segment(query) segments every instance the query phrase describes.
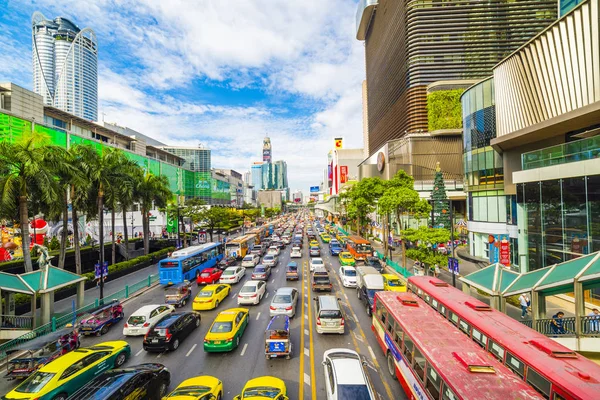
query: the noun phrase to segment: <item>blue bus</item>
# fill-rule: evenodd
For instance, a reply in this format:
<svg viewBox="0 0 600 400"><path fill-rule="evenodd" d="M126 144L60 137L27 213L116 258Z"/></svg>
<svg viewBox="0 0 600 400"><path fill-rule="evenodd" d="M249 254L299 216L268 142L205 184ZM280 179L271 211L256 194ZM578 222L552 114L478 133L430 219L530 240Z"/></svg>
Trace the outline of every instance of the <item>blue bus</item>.
<svg viewBox="0 0 600 400"><path fill-rule="evenodd" d="M196 279L204 269L215 267L223 257L224 253L224 245L221 243L207 243L197 246L193 246L175 251L170 257L159 262L159 272L160 284L165 285L179 284L186 280L192 281Z"/></svg>

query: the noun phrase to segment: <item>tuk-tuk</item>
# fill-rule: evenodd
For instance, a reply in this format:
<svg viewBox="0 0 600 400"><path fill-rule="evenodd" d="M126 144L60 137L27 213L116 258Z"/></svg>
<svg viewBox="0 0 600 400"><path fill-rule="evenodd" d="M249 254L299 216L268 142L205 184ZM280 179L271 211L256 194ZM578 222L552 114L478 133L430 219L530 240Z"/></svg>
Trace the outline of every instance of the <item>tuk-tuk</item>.
<svg viewBox="0 0 600 400"><path fill-rule="evenodd" d="M299 275L298 266L296 262L289 262L286 268L286 281L299 280Z"/></svg>
<svg viewBox="0 0 600 400"><path fill-rule="evenodd" d="M115 299L109 303L101 306L90 312L81 320L80 324L81 326L80 333L86 336L94 334L100 336L107 333L110 327L120 321L124 316L123 307L119 300Z"/></svg>
<svg viewBox="0 0 600 400"><path fill-rule="evenodd" d="M165 303L168 304L174 305L178 307L186 306L185 305L191 296L191 282L186 280L181 283L166 288L165 299Z"/></svg>
<svg viewBox="0 0 600 400"><path fill-rule="evenodd" d="M287 359L291 359L292 349L292 344L290 334L289 317L285 315L277 315L272 318L267 327L265 334L265 356L267 360L273 358L283 356Z"/></svg>
<svg viewBox="0 0 600 400"><path fill-rule="evenodd" d="M77 330L70 326L31 340L26 342L15 348L8 350L6 354L11 354L24 351L25 352L22 356L8 360L7 365L7 373L4 377L9 380L16 379L25 379L38 369L64 354L79 347L80 344Z"/></svg>

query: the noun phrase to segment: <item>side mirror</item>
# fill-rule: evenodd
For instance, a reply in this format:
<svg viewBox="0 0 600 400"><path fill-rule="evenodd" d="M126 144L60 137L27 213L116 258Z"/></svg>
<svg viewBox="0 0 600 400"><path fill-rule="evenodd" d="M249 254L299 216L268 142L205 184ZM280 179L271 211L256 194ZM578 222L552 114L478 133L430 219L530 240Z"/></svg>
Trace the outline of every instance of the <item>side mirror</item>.
<svg viewBox="0 0 600 400"><path fill-rule="evenodd" d="M324 365L326 365L326 361L322 361L322 365L326 366Z"/></svg>
<svg viewBox="0 0 600 400"><path fill-rule="evenodd" d="M312 298L314 299L312 300L317 301L317 298L315 297Z"/></svg>
<svg viewBox="0 0 600 400"><path fill-rule="evenodd" d="M341 298L337 298L338 301L341 301Z"/></svg>

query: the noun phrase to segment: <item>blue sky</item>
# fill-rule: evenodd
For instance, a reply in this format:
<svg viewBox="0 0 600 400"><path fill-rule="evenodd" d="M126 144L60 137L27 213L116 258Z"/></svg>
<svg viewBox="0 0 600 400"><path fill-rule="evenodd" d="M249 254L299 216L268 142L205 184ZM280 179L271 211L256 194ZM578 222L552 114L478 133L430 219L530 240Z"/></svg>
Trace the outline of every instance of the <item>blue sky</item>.
<svg viewBox="0 0 600 400"><path fill-rule="evenodd" d="M11 81L27 88L32 88L30 19L33 11L40 11L50 20L60 15L69 18L81 28L89 27L95 30L99 43L99 119L129 127L167 143L177 145L195 145L200 143L213 149L213 167L235 169L240 172L248 170L252 161L260 160L262 139L266 134L271 137L274 158L287 160L291 190L300 189L307 193L310 186L319 184L333 137L343 136L347 148L362 147L362 123L361 82L365 78L363 45L354 38L356 1L352 0L182 0L98 0L92 1L70 0L0 1L0 27L3 36L0 42L0 81Z"/></svg>

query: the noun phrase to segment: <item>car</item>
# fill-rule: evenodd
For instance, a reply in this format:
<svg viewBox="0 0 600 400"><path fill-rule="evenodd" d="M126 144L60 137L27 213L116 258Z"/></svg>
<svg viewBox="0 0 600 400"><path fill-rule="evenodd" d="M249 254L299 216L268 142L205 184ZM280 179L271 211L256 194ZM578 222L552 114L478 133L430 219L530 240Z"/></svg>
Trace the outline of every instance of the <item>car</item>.
<svg viewBox="0 0 600 400"><path fill-rule="evenodd" d="M335 245L340 246L340 244L338 240L334 238L332 238L329 243L329 246L330 248Z"/></svg>
<svg viewBox="0 0 600 400"><path fill-rule="evenodd" d="M247 268L252 268L256 266L260 262L260 258L258 255L254 254L250 254L245 256L242 260L241 266Z"/></svg>
<svg viewBox="0 0 600 400"><path fill-rule="evenodd" d="M315 240L311 240L309 244L312 247L320 247L319 242Z"/></svg>
<svg viewBox="0 0 600 400"><path fill-rule="evenodd" d="M124 341L111 341L97 344L90 347L81 348L67 353L43 366L11 391L4 395L3 399L38 400L65 400L72 394L97 375L109 369L121 367L129 357L131 353L130 345Z"/></svg>
<svg viewBox="0 0 600 400"><path fill-rule="evenodd" d="M203 347L205 352L220 352L231 351L238 347L242 336L246 329L249 319L249 310L245 308L233 308L221 312L214 320L205 337Z"/></svg>
<svg viewBox="0 0 600 400"><path fill-rule="evenodd" d="M191 334L194 330L200 326L201 317L199 313L193 312L176 312L164 317L144 336L143 345L143 349L148 352L159 351L157 352L173 351L177 350L181 342Z"/></svg>
<svg viewBox="0 0 600 400"><path fill-rule="evenodd" d="M333 245L335 246L330 247L330 254L333 256L337 256L342 252L345 250L340 246L338 245Z"/></svg>
<svg viewBox="0 0 600 400"><path fill-rule="evenodd" d="M384 290L389 291L402 292L406 292L407 288L405 283L397 276L392 274L382 274L384 285Z"/></svg>
<svg viewBox="0 0 600 400"><path fill-rule="evenodd" d="M312 257L319 257L320 255L320 247L315 246L311 246L309 250L309 255Z"/></svg>
<svg viewBox="0 0 600 400"><path fill-rule="evenodd" d="M201 311L210 310L218 307L220 303L224 301L230 293L231 289L231 286L227 284L212 284L204 287L198 292L192 303L192 310L197 311Z"/></svg>
<svg viewBox="0 0 600 400"><path fill-rule="evenodd" d="M273 243L273 245L278 247L281 250L285 249L286 245L286 243L282 241L278 241L278 242Z"/></svg>
<svg viewBox="0 0 600 400"><path fill-rule="evenodd" d="M339 270L339 272L340 278L344 287L349 287L355 288L357 284L356 279L356 269L352 266L350 266L342 265Z"/></svg>
<svg viewBox="0 0 600 400"><path fill-rule="evenodd" d="M351 399L356 400L374 400L377 398L371 386L365 370L366 361L363 361L358 353L352 350L343 348L334 348L324 352L323 360L326 396L327 400Z"/></svg>
<svg viewBox="0 0 600 400"><path fill-rule="evenodd" d="M255 267L252 273L251 278L253 280L268 280L271 275L271 266L267 265L260 264Z"/></svg>
<svg viewBox="0 0 600 400"><path fill-rule="evenodd" d="M291 243L291 237L288 235L284 235L282 238L282 240L286 245Z"/></svg>
<svg viewBox="0 0 600 400"><path fill-rule="evenodd" d="M278 378L270 376L264 376L249 380L243 388L242 393L234 397L233 400L244 400L248 399L257 400L290 400L287 396L287 390L284 381Z"/></svg>
<svg viewBox="0 0 600 400"><path fill-rule="evenodd" d="M313 272L316 266L317 267L324 267L325 265L322 258L318 257L316 257L310 259L310 272Z"/></svg>
<svg viewBox="0 0 600 400"><path fill-rule="evenodd" d="M234 284L239 282L245 276L246 268L237 266L239 267L230 267L225 270L219 279L219 283L223 283Z"/></svg>
<svg viewBox="0 0 600 400"><path fill-rule="evenodd" d="M271 268L275 268L278 264L279 260L278 256L274 254L268 254L263 257L263 265L270 266Z"/></svg>
<svg viewBox="0 0 600 400"><path fill-rule="evenodd" d="M365 259L365 264L374 268L379 272L381 273L385 270L384 269L380 261L377 257L369 256Z"/></svg>
<svg viewBox="0 0 600 400"><path fill-rule="evenodd" d="M199 376L187 379L180 383L173 391L163 398L163 400L211 400L222 399L224 390L222 381L215 377L204 375L206 376Z"/></svg>
<svg viewBox="0 0 600 400"><path fill-rule="evenodd" d="M273 245L271 246L270 246L267 252L267 255L274 255L278 256L280 253L280 247L277 245Z"/></svg>
<svg viewBox="0 0 600 400"><path fill-rule="evenodd" d="M338 256L341 265L343 265L354 266L356 262L354 258L350 252L340 252Z"/></svg>
<svg viewBox="0 0 600 400"><path fill-rule="evenodd" d="M325 233L323 233L319 236L321 236L321 240L325 243L329 243L331 239L331 236Z"/></svg>
<svg viewBox="0 0 600 400"><path fill-rule="evenodd" d="M301 248L299 247L293 247L290 254L290 258L301 258L302 256Z"/></svg>
<svg viewBox="0 0 600 400"><path fill-rule="evenodd" d="M250 254L255 254L259 256L260 258L263 254L263 250L262 246L258 245L255 245L250 252Z"/></svg>
<svg viewBox="0 0 600 400"><path fill-rule="evenodd" d="M144 335L148 333L152 326L165 316L175 311L175 307L171 305L146 305L133 312L124 325L123 332L123 336L133 336Z"/></svg>
<svg viewBox="0 0 600 400"><path fill-rule="evenodd" d="M296 262L289 262L286 268L286 281L291 280L299 280L299 275L298 266Z"/></svg>
<svg viewBox="0 0 600 400"><path fill-rule="evenodd" d="M233 266L237 263L237 259L236 258L232 256L227 256L229 257L225 257L217 264L217 268L224 270L229 267Z"/></svg>
<svg viewBox="0 0 600 400"><path fill-rule="evenodd" d="M238 305L249 304L258 305L266 293L266 281L257 281L251 280L246 282L240 290L237 297L237 301Z"/></svg>
<svg viewBox="0 0 600 400"><path fill-rule="evenodd" d="M291 245L293 246L291 247L299 247L301 249L303 248L303 244L301 240L294 240Z"/></svg>
<svg viewBox="0 0 600 400"><path fill-rule="evenodd" d="M224 270L217 268L206 268L199 274L196 280L197 285L199 286L203 284L213 284L218 282Z"/></svg>
<svg viewBox="0 0 600 400"><path fill-rule="evenodd" d="M286 315L291 318L295 317L296 312L298 297L298 290L294 288L288 287L278 288L274 295L269 309L269 315L272 317L276 315Z"/></svg>
<svg viewBox="0 0 600 400"><path fill-rule="evenodd" d="M171 378L169 370L164 365L156 363L147 363L120 369L115 369L106 371L95 377L76 392L68 398L71 400L127 400L131 399L160 400L167 393Z"/></svg>

